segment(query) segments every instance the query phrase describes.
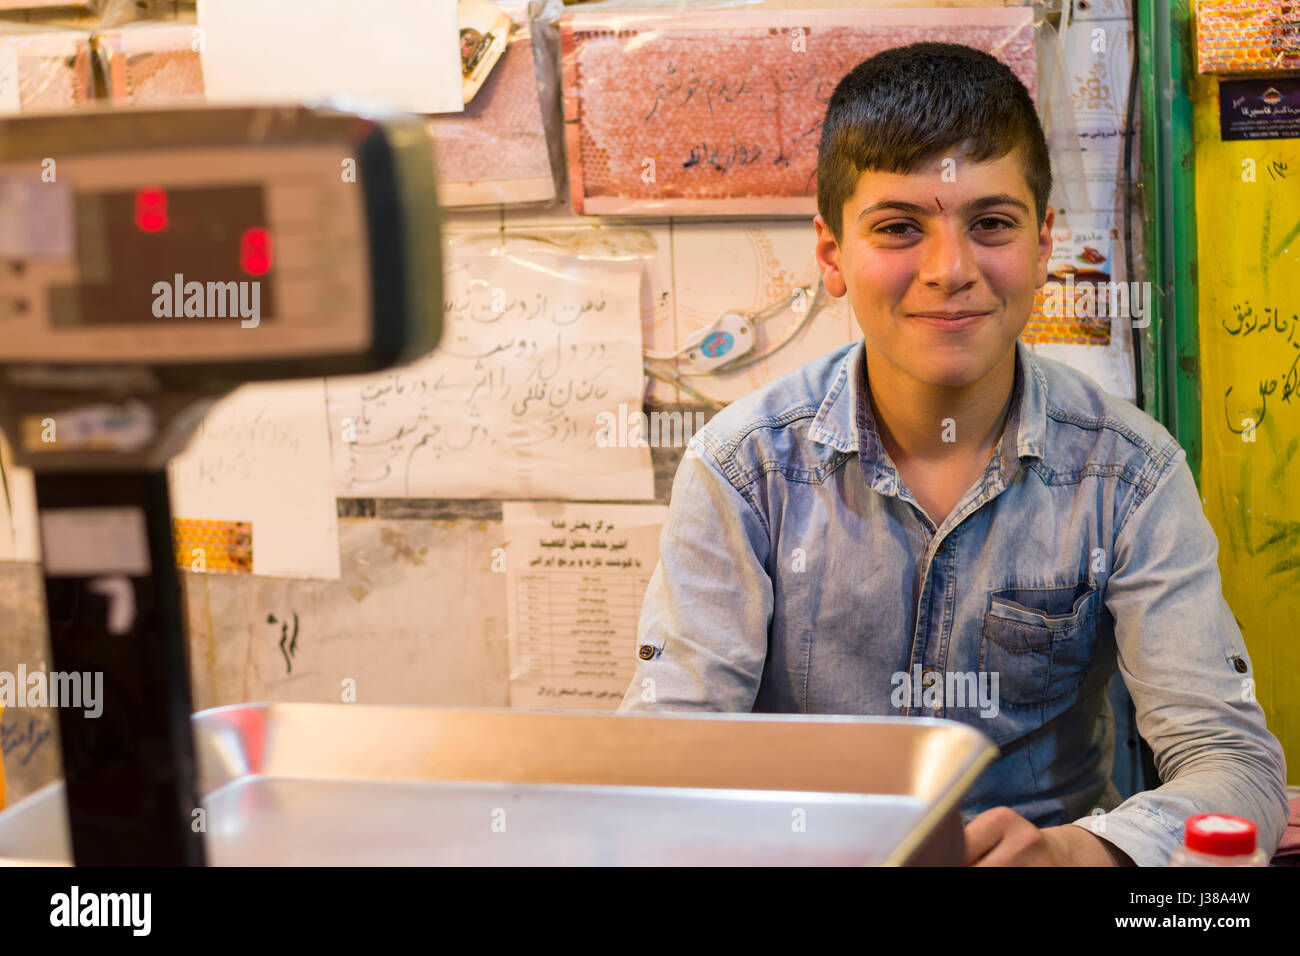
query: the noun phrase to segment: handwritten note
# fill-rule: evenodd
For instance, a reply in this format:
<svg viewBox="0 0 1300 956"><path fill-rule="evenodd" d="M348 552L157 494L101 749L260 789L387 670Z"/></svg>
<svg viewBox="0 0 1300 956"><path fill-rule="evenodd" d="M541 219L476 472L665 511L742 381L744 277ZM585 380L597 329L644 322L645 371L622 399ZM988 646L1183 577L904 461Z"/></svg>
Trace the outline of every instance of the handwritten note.
<svg viewBox="0 0 1300 956"><path fill-rule="evenodd" d="M244 385L211 409L187 450L171 462L170 473L173 517L204 520L252 522L253 574L281 577L340 579L337 509L330 478L330 456L323 379Z"/></svg>
<svg viewBox="0 0 1300 956"><path fill-rule="evenodd" d="M29 717L24 721L16 715L11 718L6 718L0 725L0 756L14 762L20 767L26 767L34 755L51 736L51 731L43 726L39 726L34 718Z"/></svg>
<svg viewBox="0 0 1300 956"><path fill-rule="evenodd" d="M919 41L956 42L989 52L1018 74L1034 97L1037 79L1032 11L1026 8L863 9L781 9L734 7L723 10L604 10L567 12L561 21L561 62L571 200L575 211L594 214L798 214L815 212L818 143L827 105L838 82L859 63L877 52Z"/></svg>
<svg viewBox="0 0 1300 956"><path fill-rule="evenodd" d="M1251 433L1265 421L1269 410L1268 401L1276 393L1275 408L1295 409L1292 399L1300 392L1300 340L1296 340L1296 331L1300 321L1300 314L1291 309L1289 318L1275 305L1264 305L1257 311L1248 299L1232 303L1232 315L1221 318L1222 329L1237 343L1256 333L1267 333L1265 338L1278 357L1270 363L1272 375L1266 373L1257 382L1258 408L1253 407L1256 396L1248 391L1235 400L1231 397L1235 386L1229 385L1223 395L1226 428L1235 434ZM1238 401L1245 401L1247 405L1236 407Z"/></svg>
<svg viewBox="0 0 1300 956"><path fill-rule="evenodd" d="M640 413L643 381L639 298L641 265L576 259L531 242L512 240L494 253L452 252L445 282L443 340L432 354L408 366L381 374L327 380L337 493L341 496L389 497L653 499L653 477L649 449L606 440L602 424L623 409Z"/></svg>
<svg viewBox="0 0 1300 956"><path fill-rule="evenodd" d="M506 535L507 591L511 665L510 705L538 709L615 709L632 678L636 656L637 626L646 589L658 559L658 538L667 508L657 505L582 505L506 502L502 508Z"/></svg>

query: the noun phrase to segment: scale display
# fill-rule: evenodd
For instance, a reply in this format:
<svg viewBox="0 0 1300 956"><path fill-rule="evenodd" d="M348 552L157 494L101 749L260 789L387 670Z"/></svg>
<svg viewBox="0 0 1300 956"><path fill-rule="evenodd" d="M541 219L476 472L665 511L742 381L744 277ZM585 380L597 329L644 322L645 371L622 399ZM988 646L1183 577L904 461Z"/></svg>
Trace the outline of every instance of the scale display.
<svg viewBox="0 0 1300 956"><path fill-rule="evenodd" d="M76 193L74 205L75 243L81 274L75 283L53 285L49 290L50 318L55 327L192 322L195 318L254 327L275 317L275 241L268 224L265 190L258 185L168 189L153 185L131 190Z"/></svg>
<svg viewBox="0 0 1300 956"><path fill-rule="evenodd" d="M434 348L441 333L441 260L432 144L423 119L378 108L349 112L324 103L312 106L90 109L71 114L0 117L0 376L44 375L46 369L116 368L155 378L179 389L228 388L231 383L364 373L412 360Z"/></svg>
<svg viewBox="0 0 1300 956"><path fill-rule="evenodd" d="M424 246L404 245L395 221L386 232L373 230L363 184L341 176L347 153L336 145L284 144L255 149L224 145L163 150L71 154L59 160L57 181L43 183L37 167L0 163L0 220L13 227L7 240L0 239L0 331L0 363L53 361L66 363L239 364L241 377L258 377L252 363L280 361L280 366L262 377L295 377L299 361L319 356L319 370L366 366L382 338L414 348L439 322L428 307L425 279L406 272L419 260L437 258ZM404 296L408 280L419 297L420 308Z"/></svg>

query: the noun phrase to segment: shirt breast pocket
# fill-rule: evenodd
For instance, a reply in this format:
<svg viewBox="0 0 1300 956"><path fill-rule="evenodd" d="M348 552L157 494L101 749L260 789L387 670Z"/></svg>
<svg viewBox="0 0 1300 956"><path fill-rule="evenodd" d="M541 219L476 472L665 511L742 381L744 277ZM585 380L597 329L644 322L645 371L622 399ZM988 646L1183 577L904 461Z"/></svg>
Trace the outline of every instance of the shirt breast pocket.
<svg viewBox="0 0 1300 956"><path fill-rule="evenodd" d="M998 675L1000 705L1009 709L1039 707L1063 701L1075 691L1091 663L1096 645L1098 611L1101 604L1101 592L1086 583L1046 588L1011 587L991 591L983 626L978 669Z"/></svg>

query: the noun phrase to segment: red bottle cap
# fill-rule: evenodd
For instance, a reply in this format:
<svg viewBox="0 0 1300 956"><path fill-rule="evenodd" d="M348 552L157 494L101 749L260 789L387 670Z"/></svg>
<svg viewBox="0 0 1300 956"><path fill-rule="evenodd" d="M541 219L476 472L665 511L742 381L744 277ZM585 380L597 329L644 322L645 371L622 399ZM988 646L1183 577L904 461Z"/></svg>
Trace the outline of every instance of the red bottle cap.
<svg viewBox="0 0 1300 956"><path fill-rule="evenodd" d="M1223 814L1203 813L1186 818L1184 845L1190 850L1211 855L1230 856L1250 855L1256 849L1256 827L1253 822L1239 817Z"/></svg>

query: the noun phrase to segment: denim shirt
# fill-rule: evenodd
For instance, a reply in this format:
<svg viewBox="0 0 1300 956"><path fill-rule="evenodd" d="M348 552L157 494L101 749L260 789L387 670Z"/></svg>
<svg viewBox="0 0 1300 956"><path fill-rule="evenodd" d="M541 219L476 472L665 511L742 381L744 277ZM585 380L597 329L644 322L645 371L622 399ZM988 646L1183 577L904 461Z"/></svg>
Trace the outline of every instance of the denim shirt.
<svg viewBox="0 0 1300 956"><path fill-rule="evenodd" d="M1216 541L1180 445L1160 424L1129 403L1109 396L1085 375L1018 344L1015 384L1001 440L982 474L937 528L909 491L879 440L867 394L865 349L862 340L832 352L728 406L692 438L675 477L655 568L638 622L638 666L618 712L704 711L940 717L972 725L999 746L1000 755L962 799L963 818L1005 804L1040 827L1075 823L1116 845L1140 865L1165 865L1182 839L1183 820L1196 812L1224 812L1254 820L1260 847L1273 854L1286 827L1285 759L1253 694L1253 671L1240 631L1222 595ZM1111 782L1115 724L1105 687L1118 666L1135 705L1138 729L1153 750L1162 786L1122 801Z"/></svg>

